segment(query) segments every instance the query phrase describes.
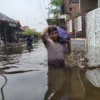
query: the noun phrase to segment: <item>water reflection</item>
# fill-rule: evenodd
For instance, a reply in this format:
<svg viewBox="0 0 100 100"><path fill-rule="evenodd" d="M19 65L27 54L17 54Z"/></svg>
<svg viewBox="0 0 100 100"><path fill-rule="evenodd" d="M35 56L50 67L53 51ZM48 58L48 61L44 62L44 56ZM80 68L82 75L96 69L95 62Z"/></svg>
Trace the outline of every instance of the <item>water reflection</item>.
<svg viewBox="0 0 100 100"><path fill-rule="evenodd" d="M11 46L10 47L8 46L3 48L4 55L5 54L9 55L12 54L21 54L23 50L23 47L20 45L17 46L15 45Z"/></svg>
<svg viewBox="0 0 100 100"><path fill-rule="evenodd" d="M3 51L1 55L0 56L0 62L3 61L9 61L7 62L12 61L10 60L18 57L20 57L21 53L22 55L23 47L21 46L16 46L18 47L14 46L10 46L12 47L3 47L3 50L1 51Z"/></svg>
<svg viewBox="0 0 100 100"><path fill-rule="evenodd" d="M97 68L93 70L87 70L86 73L86 77L89 81L90 83L91 81L92 85L95 85L93 86L100 88L100 69L98 68Z"/></svg>
<svg viewBox="0 0 100 100"><path fill-rule="evenodd" d="M30 45L28 46L27 44L27 48L28 52L31 52L33 48L32 45Z"/></svg>
<svg viewBox="0 0 100 100"><path fill-rule="evenodd" d="M42 90L44 93L46 89L47 88L43 86L45 85L44 84L40 84L41 79L45 78L44 75L44 70L45 68L43 67L45 63L43 62L45 58L44 56L42 57L40 57L41 53L45 52L44 50L40 48L40 46L37 47L37 45L36 43L34 47L36 47L38 48L35 48L33 52L29 53L28 52L26 46L22 47L22 52L18 52L15 50L12 54L11 52L3 55L2 58L1 62L0 63L0 75L1 73L4 77L6 75L7 80L8 80L7 84L3 86L3 89L2 88L2 86L0 85L0 90L3 90L5 90L1 93L3 94L2 96L3 100L5 99L10 100L18 100L19 97L19 100L25 100L26 97L26 100L33 100L32 98L40 98L42 97L43 99L43 95L41 94L39 89L41 88L43 89L45 88L45 90ZM4 81L1 78L0 81L1 79L0 84L2 84L6 84L4 83L6 82L2 83ZM35 86L38 92L34 91L33 93ZM40 76L43 78L39 79L40 77L37 79L38 76ZM11 87L12 89L9 92L9 90ZM38 93L41 96L39 97L38 97ZM10 50L11 49L7 50L10 51ZM43 73L43 75L40 74ZM40 63L42 62L43 64ZM25 74L22 73L27 73ZM24 97L22 96L25 95ZM36 99L39 100L41 99ZM42 82L44 83L44 81ZM18 89L19 87L19 91ZM18 75L15 75L16 74ZM15 81L16 80L18 81ZM1 100L1 97L0 99ZM28 98L30 99L27 99Z"/></svg>
<svg viewBox="0 0 100 100"><path fill-rule="evenodd" d="M69 96L68 98L69 94L69 69L63 69L59 68L57 69L49 69L48 72L48 89L45 95L45 96L44 100L68 100Z"/></svg>
<svg viewBox="0 0 100 100"><path fill-rule="evenodd" d="M85 54L85 52L72 52L69 57L66 58L67 67L68 66L71 68L61 69L48 69L48 75L47 73L48 78L47 80L46 78L46 74L47 70L44 68L47 68L47 60L45 56L47 56L42 46L43 45L39 45L35 47L34 51L30 53L26 53L27 50L25 51L26 48L22 47L22 52L19 52L17 55L15 51L14 51L12 56L11 53L8 53L8 55L4 55L1 62L0 63L0 74L2 74L5 80L5 81L1 87L0 88L2 95L2 100L4 100L6 95L6 97L7 99L12 100L16 100L19 98L18 97L22 100L25 100L23 97L24 94L28 98L27 100L33 100L33 98L35 98L34 100L41 100L41 96L43 99L43 95L44 96L44 100L100 100L100 95L99 97L100 89L100 69L95 67L90 69L88 65L86 69L85 63L83 68L82 65L86 61L83 59ZM24 73L33 71L37 71L40 70L39 72L33 73L25 74L25 76L19 73ZM14 94L11 96L9 93L9 88L13 87L12 88L13 88L10 92L11 94L12 90ZM19 74L22 76L21 79L16 75L10 75L7 74ZM44 85L44 82L44 81L48 80L48 89L47 89L46 85L46 81ZM13 77L14 79L18 78L18 81L14 83ZM92 55L90 55L89 65L91 62ZM19 88L19 90L16 90L14 87ZM28 70L30 69L39 69L37 70ZM22 98L18 95L22 94ZM29 69L27 70L20 70L22 69ZM37 91L32 91L35 89L37 89ZM20 71L15 71L18 69ZM29 89L27 92L26 89ZM92 61L96 59L96 58L92 60ZM1 67L2 65L3 67L2 69ZM8 75L8 76L6 78L6 75ZM22 90L20 89L22 86ZM37 98L39 98L40 99L35 99ZM40 55L44 54L43 55L43 56ZM45 67L42 66L46 65L45 66ZM45 97L44 94L44 92L45 93ZM79 67L80 64L80 69ZM8 83L6 82L9 81ZM40 83L42 82L43 84ZM28 78L28 82L27 80ZM6 85L6 89L5 87ZM5 88L5 92L4 90ZM5 93L5 97L4 95Z"/></svg>
<svg viewBox="0 0 100 100"><path fill-rule="evenodd" d="M79 73L79 69L76 67L72 67L74 68L59 69L49 69L48 72L48 89L45 95L45 96L44 100L84 100L85 90L81 79Z"/></svg>
<svg viewBox="0 0 100 100"><path fill-rule="evenodd" d="M82 70L80 73L82 81L83 81L83 84L85 88L85 93L84 100L100 100L100 93L99 95L100 91L100 69L96 68L94 69Z"/></svg>
<svg viewBox="0 0 100 100"><path fill-rule="evenodd" d="M7 77L5 75L1 74L0 74L4 79L5 81L3 85L2 84L0 91L1 89L1 92L2 100L5 100L4 91L5 90L3 90L5 86L7 83Z"/></svg>
<svg viewBox="0 0 100 100"><path fill-rule="evenodd" d="M70 100L84 100L85 90L85 88L84 88L82 80L80 76L80 68L79 70L78 66L73 66L71 69L71 76L70 81L71 89L70 96Z"/></svg>
<svg viewBox="0 0 100 100"><path fill-rule="evenodd" d="M3 90L5 86L6 85L8 80L6 76L3 74L16 74L28 72L34 71L32 70L24 70L16 71L12 71L8 72L4 70L7 70L11 68L17 68L15 67L2 67L4 68L0 68L0 74L5 80L4 84L2 85L0 91L1 89L1 92L2 100L5 100L4 91ZM37 70L33 70L35 71L37 71Z"/></svg>

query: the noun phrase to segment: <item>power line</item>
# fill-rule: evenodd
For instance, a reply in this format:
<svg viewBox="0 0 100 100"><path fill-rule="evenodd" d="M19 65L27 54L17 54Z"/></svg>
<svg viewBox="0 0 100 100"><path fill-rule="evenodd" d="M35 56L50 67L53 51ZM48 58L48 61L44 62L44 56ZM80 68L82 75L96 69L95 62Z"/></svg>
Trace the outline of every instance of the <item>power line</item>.
<svg viewBox="0 0 100 100"><path fill-rule="evenodd" d="M43 0L43 2L46 14L48 15L48 12L46 10L45 0Z"/></svg>
<svg viewBox="0 0 100 100"><path fill-rule="evenodd" d="M45 19L46 19L46 18L42 5L41 1L39 0L40 5L42 9L42 11L44 15Z"/></svg>
<svg viewBox="0 0 100 100"><path fill-rule="evenodd" d="M44 0L43 1L44 7L46 7L45 2Z"/></svg>

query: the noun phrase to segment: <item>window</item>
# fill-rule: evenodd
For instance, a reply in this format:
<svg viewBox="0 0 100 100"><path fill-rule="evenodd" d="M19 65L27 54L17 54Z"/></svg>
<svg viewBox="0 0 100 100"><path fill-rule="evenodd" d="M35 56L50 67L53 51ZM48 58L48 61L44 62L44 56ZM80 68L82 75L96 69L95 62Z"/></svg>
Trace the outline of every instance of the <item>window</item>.
<svg viewBox="0 0 100 100"><path fill-rule="evenodd" d="M69 0L70 5L72 3L79 3L79 0Z"/></svg>

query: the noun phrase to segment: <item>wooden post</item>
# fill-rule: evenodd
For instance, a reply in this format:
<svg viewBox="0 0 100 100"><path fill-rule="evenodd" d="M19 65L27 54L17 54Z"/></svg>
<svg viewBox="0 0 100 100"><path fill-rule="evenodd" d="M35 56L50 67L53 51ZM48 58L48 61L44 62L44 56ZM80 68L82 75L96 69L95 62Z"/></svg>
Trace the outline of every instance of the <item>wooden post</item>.
<svg viewBox="0 0 100 100"><path fill-rule="evenodd" d="M5 47L4 45L5 49L5 54L7 50L7 40L6 31L6 27L4 25L4 36L5 40L4 38L5 42Z"/></svg>

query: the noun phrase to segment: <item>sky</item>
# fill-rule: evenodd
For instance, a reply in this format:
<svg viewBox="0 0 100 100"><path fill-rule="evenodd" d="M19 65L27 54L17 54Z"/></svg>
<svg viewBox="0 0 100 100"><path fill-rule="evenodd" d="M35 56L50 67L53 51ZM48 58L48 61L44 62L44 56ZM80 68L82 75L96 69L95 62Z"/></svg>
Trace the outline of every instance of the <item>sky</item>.
<svg viewBox="0 0 100 100"><path fill-rule="evenodd" d="M47 25L46 19L48 18L48 9L44 9L47 8L48 8L48 3L49 5L50 0L0 0L0 13L2 13L15 20L19 20L22 26L25 26L26 25L33 29L35 28L37 31L41 32Z"/></svg>

